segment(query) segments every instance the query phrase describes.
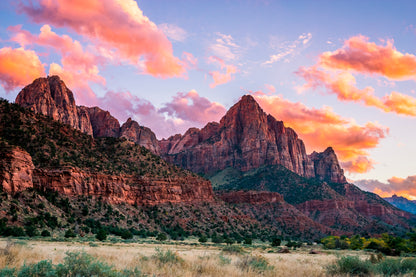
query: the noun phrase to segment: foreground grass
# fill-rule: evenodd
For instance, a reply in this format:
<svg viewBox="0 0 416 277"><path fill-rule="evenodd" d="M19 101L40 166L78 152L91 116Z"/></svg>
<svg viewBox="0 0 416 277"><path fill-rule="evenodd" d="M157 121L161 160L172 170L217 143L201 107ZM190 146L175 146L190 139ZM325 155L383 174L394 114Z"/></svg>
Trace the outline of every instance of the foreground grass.
<svg viewBox="0 0 416 277"><path fill-rule="evenodd" d="M361 259L365 260L369 256L363 252L339 251L322 251L323 253L315 255L308 254L310 249L302 248L287 254L277 253L277 248L251 247L246 247L231 249L224 246L206 245L175 245L138 243L66 242L59 242L32 240L18 240L8 241L0 238L0 269L7 268L11 269L15 268L15 275L4 275L8 276L18 276L17 272L23 268L35 270L56 270L60 268L65 268L65 264L70 257L79 257L81 262L87 262L92 268L105 269L108 275L98 274L97 276L223 276L237 277L238 276L324 276L329 275L327 267L337 261L337 255L343 255L348 254L361 255ZM97 264L102 265L97 268Z"/></svg>

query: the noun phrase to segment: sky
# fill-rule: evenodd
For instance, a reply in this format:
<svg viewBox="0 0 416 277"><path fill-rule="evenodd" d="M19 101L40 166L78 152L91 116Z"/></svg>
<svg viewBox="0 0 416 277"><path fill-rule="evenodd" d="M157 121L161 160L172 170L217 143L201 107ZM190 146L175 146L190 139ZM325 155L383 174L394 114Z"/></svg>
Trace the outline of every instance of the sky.
<svg viewBox="0 0 416 277"><path fill-rule="evenodd" d="M252 94L264 110L294 129L305 144L308 153L325 150L329 146L333 147L348 179L363 189L387 196L394 194L416 199L416 75L416 1L367 1L363 0L335 1L298 1L230 0L226 1L172 0L3 0L0 4L0 97L13 101L21 89L37 78L49 75L59 75L73 92L78 105L97 106L109 111L122 123L130 117L153 130L159 140L184 131L191 127L201 128L210 121L219 121L226 111L245 94Z"/></svg>

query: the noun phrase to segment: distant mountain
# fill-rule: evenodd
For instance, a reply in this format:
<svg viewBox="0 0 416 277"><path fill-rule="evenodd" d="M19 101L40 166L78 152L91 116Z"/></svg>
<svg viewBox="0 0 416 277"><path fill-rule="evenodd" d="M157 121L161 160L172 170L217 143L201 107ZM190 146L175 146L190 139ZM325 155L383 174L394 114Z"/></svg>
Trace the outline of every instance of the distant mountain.
<svg viewBox="0 0 416 277"><path fill-rule="evenodd" d="M410 200L404 197L394 195L391 197L384 198L384 200L385 200L394 206L405 211L409 212L413 214L416 214L416 201L414 200Z"/></svg>

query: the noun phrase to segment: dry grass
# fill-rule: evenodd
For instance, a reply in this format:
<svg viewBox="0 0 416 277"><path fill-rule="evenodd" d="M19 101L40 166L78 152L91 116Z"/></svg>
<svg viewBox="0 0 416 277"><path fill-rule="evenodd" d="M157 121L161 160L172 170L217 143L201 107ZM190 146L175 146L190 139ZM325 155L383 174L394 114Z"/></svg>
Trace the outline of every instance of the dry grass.
<svg viewBox="0 0 416 277"><path fill-rule="evenodd" d="M336 260L336 252L328 252L316 255L308 254L308 249L292 251L290 254L268 253L260 248L248 248L246 254L240 255L233 255L222 252L220 247L212 246L166 245L143 244L135 243L128 244L116 243L96 243L92 244L76 242L53 242L32 240L28 241L13 241L0 239L0 268L9 267L19 267L24 264L35 263L41 260L50 260L54 263L61 263L67 251L83 251L112 265L119 269L132 268L136 267L146 274L157 276L228 276L232 277L243 276L325 276L326 266ZM243 268L239 266L243 258L248 255L265 258L270 267L263 271L249 267ZM157 258L156 247L165 252L169 250L180 258L178 262L160 262ZM344 252L340 255L348 254Z"/></svg>

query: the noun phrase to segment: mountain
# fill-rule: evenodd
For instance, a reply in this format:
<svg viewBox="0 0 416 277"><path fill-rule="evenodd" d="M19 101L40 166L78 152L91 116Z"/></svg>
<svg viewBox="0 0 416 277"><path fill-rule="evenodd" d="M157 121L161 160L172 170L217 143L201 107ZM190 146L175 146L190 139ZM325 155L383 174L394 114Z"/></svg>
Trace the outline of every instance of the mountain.
<svg viewBox="0 0 416 277"><path fill-rule="evenodd" d="M393 195L393 196L385 198L383 199L385 200L394 206L405 211L409 212L413 214L416 214L416 201L414 200L410 200L404 197Z"/></svg>
<svg viewBox="0 0 416 277"><path fill-rule="evenodd" d="M283 121L278 121L272 116L265 113L251 95L244 95L226 114L218 123L212 122L207 124L203 129L191 128L183 135L176 135L159 142L162 155L166 160L197 173L210 174L231 167L242 171L246 171L257 168L263 165L281 165L301 176L310 178L314 177L324 180L345 182L342 169L338 166L333 166L332 162L338 163L335 156L335 160L327 157L329 151L314 155L312 160L306 153L305 146L293 129L285 127Z"/></svg>
<svg viewBox="0 0 416 277"><path fill-rule="evenodd" d="M28 108L34 112L49 116L55 120L59 121L94 137L123 137L149 149L155 154L159 154L159 146L155 134L149 129L139 125L138 123L130 119L124 124L128 124L129 128L128 132L121 130L119 121L108 112L96 107L76 106L72 91L66 87L65 83L57 76L49 76L46 78L38 78L31 84L22 89L17 96L15 102L23 107Z"/></svg>

